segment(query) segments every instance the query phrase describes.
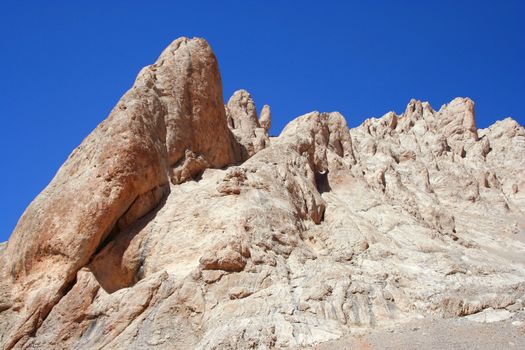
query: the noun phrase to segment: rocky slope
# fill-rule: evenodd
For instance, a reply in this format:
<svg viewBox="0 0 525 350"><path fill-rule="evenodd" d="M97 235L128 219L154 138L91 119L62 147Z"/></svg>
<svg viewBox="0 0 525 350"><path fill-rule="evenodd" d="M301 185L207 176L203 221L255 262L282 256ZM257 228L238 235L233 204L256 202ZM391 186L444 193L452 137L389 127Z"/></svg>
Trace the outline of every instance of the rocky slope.
<svg viewBox="0 0 525 350"><path fill-rule="evenodd" d="M224 107L220 76L216 58L205 40L180 38L165 49L155 64L145 68L108 117L75 149L49 185L26 209L6 246L0 246L0 342L4 349L81 348L230 349L303 347L329 341L366 329L387 327L425 317L452 318L487 312L504 312L506 318L523 311L525 304L525 129L509 118L484 129L477 129L473 101L460 97L436 111L427 103L411 100L402 116L392 112L350 130L341 114L313 112L291 121L277 138L267 136L271 121L270 107L264 106L258 119L254 99L244 90L237 91Z"/></svg>

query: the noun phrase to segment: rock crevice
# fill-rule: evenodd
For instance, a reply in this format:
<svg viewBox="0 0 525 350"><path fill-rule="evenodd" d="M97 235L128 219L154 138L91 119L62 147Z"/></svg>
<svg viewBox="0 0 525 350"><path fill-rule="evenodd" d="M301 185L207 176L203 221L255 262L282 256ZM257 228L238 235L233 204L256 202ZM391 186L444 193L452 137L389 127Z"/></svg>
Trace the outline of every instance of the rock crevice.
<svg viewBox="0 0 525 350"><path fill-rule="evenodd" d="M350 129L341 113L310 112L291 121L277 137L269 137L271 110L266 104L258 114L253 97L245 90L236 91L225 106L216 56L203 39L179 38L168 46L153 65L143 68L133 85L107 117L71 154L52 181L24 212L7 245L0 243L0 344L4 349L80 348L135 349L298 348L332 340L361 328L390 326L427 317L461 317L494 309L509 317L525 312L524 210L525 206L525 129L509 117L485 129L477 129L473 101L458 97L437 111L427 103L411 99L402 115L391 112Z"/></svg>

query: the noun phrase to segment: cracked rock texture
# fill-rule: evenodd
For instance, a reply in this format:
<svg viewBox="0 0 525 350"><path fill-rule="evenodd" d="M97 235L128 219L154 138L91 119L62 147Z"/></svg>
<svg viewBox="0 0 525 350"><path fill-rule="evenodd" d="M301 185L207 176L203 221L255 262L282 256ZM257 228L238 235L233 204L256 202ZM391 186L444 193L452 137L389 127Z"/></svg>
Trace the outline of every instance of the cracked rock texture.
<svg viewBox="0 0 525 350"><path fill-rule="evenodd" d="M226 106L226 110L229 126L239 143L242 160L245 160L267 146L269 142L268 132L271 122L271 115L269 106L265 105L262 110L260 118L257 117L256 107L251 95L246 90L237 90L229 100Z"/></svg>
<svg viewBox="0 0 525 350"><path fill-rule="evenodd" d="M45 190L28 206L7 244L0 244L0 345L5 349L82 348L97 349L242 349L299 348L335 340L365 329L388 327L426 317L457 318L491 311L508 318L523 311L525 303L525 129L509 117L485 129L477 129L473 100L459 97L435 112L428 103L411 100L403 114L389 113L350 130L341 114L312 112L291 121L277 138L268 136L271 119L270 107L264 105L258 118L254 100L246 90L236 91L225 107L217 61L205 40L180 38L165 49L155 64L145 68L108 117L76 148Z"/></svg>

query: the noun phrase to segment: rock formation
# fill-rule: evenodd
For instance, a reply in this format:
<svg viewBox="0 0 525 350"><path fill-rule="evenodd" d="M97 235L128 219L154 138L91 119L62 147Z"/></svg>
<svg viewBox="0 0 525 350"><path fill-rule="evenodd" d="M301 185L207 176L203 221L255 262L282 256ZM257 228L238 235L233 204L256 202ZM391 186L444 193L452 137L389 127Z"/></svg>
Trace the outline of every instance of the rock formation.
<svg viewBox="0 0 525 350"><path fill-rule="evenodd" d="M237 90L229 100L226 106L226 110L229 126L239 143L241 151L240 157L244 161L267 146L269 142L268 133L271 121L270 111L268 106L262 110L261 117L261 121L264 127L261 127L257 114L255 104L250 94L244 90Z"/></svg>
<svg viewBox="0 0 525 350"><path fill-rule="evenodd" d="M291 121L277 138L267 137L271 122L270 107L264 106L258 119L255 104L248 91L237 90L224 107L218 63L205 40L180 38L173 42L160 56L156 63L143 69L133 85L108 116L69 157L45 190L27 208L5 247L0 243L0 343L4 349L76 348L97 349L225 349L305 347L335 339L363 329L384 327L429 316L448 318L504 310L508 317L523 312L525 300L525 129L509 117L485 129L477 129L473 101L459 97L435 112L428 103L411 100L402 116L392 112L350 130L341 114L313 112Z"/></svg>
<svg viewBox="0 0 525 350"><path fill-rule="evenodd" d="M270 106L268 105L264 105L261 111L259 121L262 128L268 133L271 126L271 113Z"/></svg>

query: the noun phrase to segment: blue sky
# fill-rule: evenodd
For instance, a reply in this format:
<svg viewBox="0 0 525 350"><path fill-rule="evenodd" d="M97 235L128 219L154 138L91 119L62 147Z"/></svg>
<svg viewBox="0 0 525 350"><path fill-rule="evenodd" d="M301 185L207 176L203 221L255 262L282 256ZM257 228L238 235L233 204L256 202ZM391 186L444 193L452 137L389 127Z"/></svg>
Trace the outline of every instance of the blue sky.
<svg viewBox="0 0 525 350"><path fill-rule="evenodd" d="M2 154L0 177L0 242L7 239L26 206L49 182L69 154L95 126L104 119L123 93L131 86L140 68L154 62L164 47L179 36L204 37L210 42L219 60L226 99L237 89L244 88L251 92L259 108L266 103L271 105L274 118L272 132L276 135L289 120L310 110L341 111L352 127L358 125L367 117L380 116L391 109L401 114L411 97L429 101L436 109L457 96L468 96L475 100L478 125L482 127L510 115L523 125L525 121L525 1L515 1L248 1L4 1L0 4L0 64L2 68L0 90L0 147Z"/></svg>

